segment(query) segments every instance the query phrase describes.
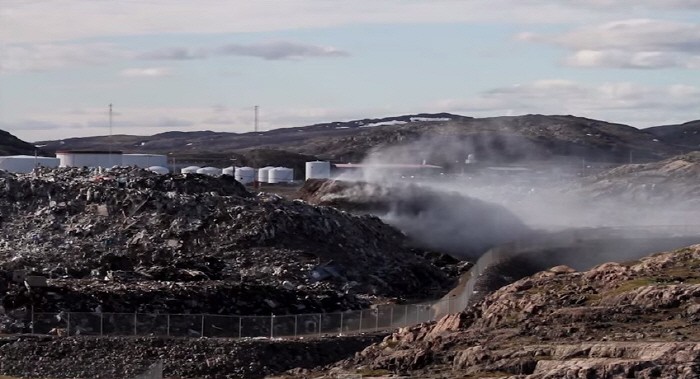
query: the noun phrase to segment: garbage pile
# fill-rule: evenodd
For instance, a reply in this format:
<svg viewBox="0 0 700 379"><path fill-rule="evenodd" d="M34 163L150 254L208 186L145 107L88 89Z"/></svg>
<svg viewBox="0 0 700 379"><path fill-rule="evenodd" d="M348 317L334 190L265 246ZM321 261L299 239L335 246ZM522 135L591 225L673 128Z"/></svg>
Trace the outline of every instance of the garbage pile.
<svg viewBox="0 0 700 379"><path fill-rule="evenodd" d="M141 169L117 168L101 172L88 169L67 168L63 169L41 169L26 175L0 174L0 294L5 311L33 307L35 312L73 311L134 312L247 314L274 314L320 312L362 308L383 298L436 297L453 284L453 279L406 246L406 236L373 216L356 216L330 207L314 206L299 200L289 201L272 194L252 194L232 178L224 176L217 178L199 175L158 175ZM16 272L49 278L46 286L33 287L10 279Z"/></svg>

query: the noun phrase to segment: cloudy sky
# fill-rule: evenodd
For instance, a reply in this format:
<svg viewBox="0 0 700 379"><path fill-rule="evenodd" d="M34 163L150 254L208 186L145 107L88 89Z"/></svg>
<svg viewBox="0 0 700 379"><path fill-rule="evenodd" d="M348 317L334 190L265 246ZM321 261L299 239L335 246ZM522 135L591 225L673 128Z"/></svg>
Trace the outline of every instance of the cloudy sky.
<svg viewBox="0 0 700 379"><path fill-rule="evenodd" d="M577 115L644 127L700 119L700 0L179 0L0 0L0 127L30 141L108 134L108 104L114 103L114 133L147 135L170 130L209 130L243 132L253 129L253 106L260 105L261 130L323 122L424 112L452 112L475 117L535 113Z"/></svg>

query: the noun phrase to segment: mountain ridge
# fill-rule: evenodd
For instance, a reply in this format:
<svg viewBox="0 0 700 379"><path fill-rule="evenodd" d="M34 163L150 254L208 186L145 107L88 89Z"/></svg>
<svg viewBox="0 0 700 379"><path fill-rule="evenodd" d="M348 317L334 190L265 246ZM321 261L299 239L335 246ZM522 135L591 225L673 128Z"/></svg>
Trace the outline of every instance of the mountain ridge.
<svg viewBox="0 0 700 379"><path fill-rule="evenodd" d="M634 156L635 161L656 161L698 149L700 144L679 144L679 126L674 125L640 129L628 125L569 115L547 115L535 114L478 118L446 113L416 113L416 114L331 122L259 132L170 131L149 136L124 135L81 137L36 142L46 150L114 149L130 153L157 153L175 155L241 154L256 149L285 151L335 161L361 161L374 151L387 147L433 142L438 145L447 144L447 149L437 146L436 151L420 152L421 157L411 158L418 161L428 160L436 164L454 163L454 156L477 154L481 159L503 162L511 162L526 159L547 159L558 156L582 158L588 161L625 162ZM700 121L691 121L685 124L700 125ZM427 150L419 146L413 150Z"/></svg>

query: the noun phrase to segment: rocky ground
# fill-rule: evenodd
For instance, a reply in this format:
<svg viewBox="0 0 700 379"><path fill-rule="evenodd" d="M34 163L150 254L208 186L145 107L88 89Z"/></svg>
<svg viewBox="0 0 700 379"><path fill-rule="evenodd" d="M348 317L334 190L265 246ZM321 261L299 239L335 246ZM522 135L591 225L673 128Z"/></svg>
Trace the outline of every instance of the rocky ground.
<svg viewBox="0 0 700 379"><path fill-rule="evenodd" d="M334 365L324 371L296 371L285 377L331 377L339 373L357 373L384 377L390 374L410 375L423 378L481 378L485 377L516 378L700 378L700 244L675 251L653 255L635 262L602 264L588 271L577 272L567 266L559 266L519 280L494 292L462 313L449 316L435 323L400 330L350 358Z"/></svg>
<svg viewBox="0 0 700 379"><path fill-rule="evenodd" d="M34 305L35 311L93 311L99 307L104 312L157 312L237 314L303 313L362 308L372 302L413 297L433 297L446 291L455 280L422 256L421 252L409 247L405 235L372 216L356 216L329 207L313 206L301 201L287 201L276 195L248 193L238 182L229 177L213 178L197 175L177 175L159 176L141 170L123 169L97 173L84 169L43 170L27 175L0 174L0 286L5 311ZM27 289L24 285L13 285L10 278L14 270L48 277L48 287Z"/></svg>
<svg viewBox="0 0 700 379"><path fill-rule="evenodd" d="M157 361L163 363L163 377L208 379L239 378L254 379L282 372L294 367L311 368L322 366L347 357L373 343L380 341L383 336L338 337L309 340L293 340L279 341L257 340L201 339L164 339L144 337L138 338L56 337L14 336L0 338L0 374L21 377L46 378L100 378L119 379L136 377Z"/></svg>

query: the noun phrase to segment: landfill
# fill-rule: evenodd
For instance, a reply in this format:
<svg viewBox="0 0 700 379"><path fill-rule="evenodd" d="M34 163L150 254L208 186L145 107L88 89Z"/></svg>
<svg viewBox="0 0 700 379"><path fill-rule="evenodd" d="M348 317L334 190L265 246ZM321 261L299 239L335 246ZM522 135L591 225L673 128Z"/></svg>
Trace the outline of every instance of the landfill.
<svg viewBox="0 0 700 379"><path fill-rule="evenodd" d="M126 338L104 338L29 336L0 337L0 373L20 377L66 378L136 378L154 364L162 364L163 377L211 379L226 378L261 378L295 369L300 371L326 365L339 360L351 357L355 352L382 340L384 334L362 336L321 338L310 340L284 340L246 339L242 340L220 339L166 339L150 337Z"/></svg>
<svg viewBox="0 0 700 379"><path fill-rule="evenodd" d="M243 185L228 176L212 177L194 174L159 175L146 170L116 167L108 170L80 168L39 169L30 174L0 173L0 246L0 332L26 332L27 325L7 315L59 311L92 312L189 313L261 315L327 312L365 308L373 303L437 297L451 287L456 277L423 256L425 252L411 247L405 235L373 216L352 214L329 207L312 205L300 200L286 200L274 194L248 192Z"/></svg>

